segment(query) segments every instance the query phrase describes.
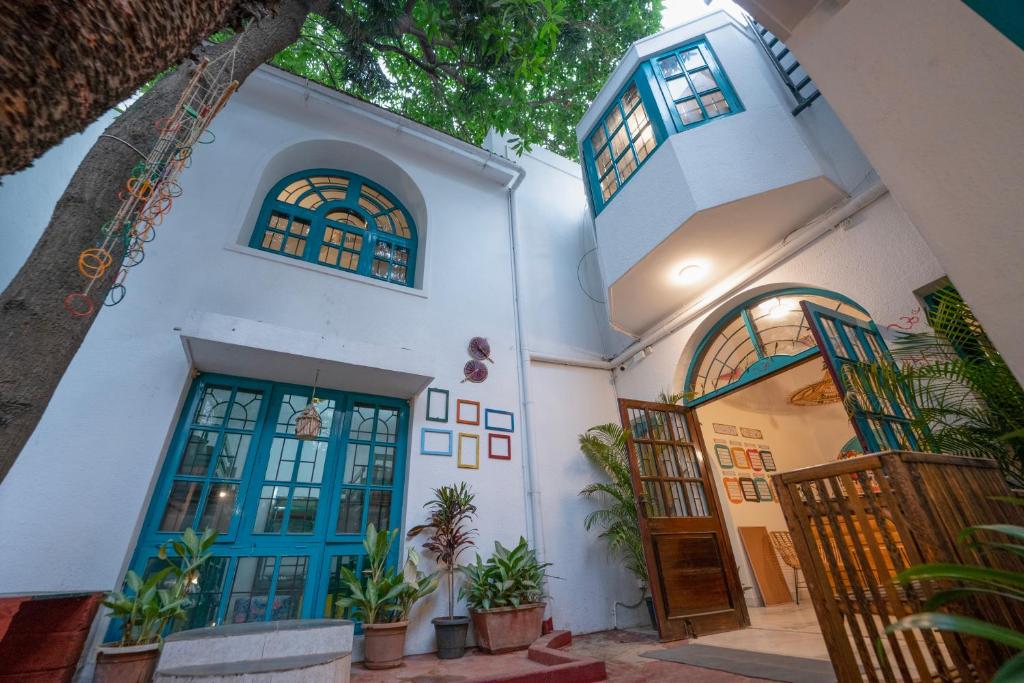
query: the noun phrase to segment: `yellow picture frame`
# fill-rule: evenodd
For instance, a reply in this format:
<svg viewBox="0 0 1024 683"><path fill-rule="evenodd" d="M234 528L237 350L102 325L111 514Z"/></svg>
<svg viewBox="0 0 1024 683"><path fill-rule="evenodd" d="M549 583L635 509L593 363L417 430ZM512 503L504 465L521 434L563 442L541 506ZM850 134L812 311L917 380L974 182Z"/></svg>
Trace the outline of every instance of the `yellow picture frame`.
<svg viewBox="0 0 1024 683"><path fill-rule="evenodd" d="M479 434L460 432L458 435L458 467L468 469L479 469L480 457L480 438ZM470 463L469 456L472 455L473 460ZM472 447L467 443L472 441ZM472 453L469 452L472 448Z"/></svg>

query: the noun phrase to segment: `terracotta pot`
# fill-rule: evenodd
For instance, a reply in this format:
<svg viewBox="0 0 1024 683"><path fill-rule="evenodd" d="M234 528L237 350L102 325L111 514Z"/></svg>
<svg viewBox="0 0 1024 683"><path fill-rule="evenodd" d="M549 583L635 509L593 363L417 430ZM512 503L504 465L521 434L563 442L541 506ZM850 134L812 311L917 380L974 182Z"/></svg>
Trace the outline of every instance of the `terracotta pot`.
<svg viewBox="0 0 1024 683"><path fill-rule="evenodd" d="M485 651L494 654L524 649L534 642L541 634L545 603L535 603L518 607L498 608L482 611L470 611L478 647Z"/></svg>
<svg viewBox="0 0 1024 683"><path fill-rule="evenodd" d="M363 665L368 669L386 669L401 666L408 622L403 622L372 624L363 624L364 640L364 658Z"/></svg>
<svg viewBox="0 0 1024 683"><path fill-rule="evenodd" d="M152 643L147 645L127 646L104 645L98 649L97 662L93 682L98 683L151 683L160 654L160 643Z"/></svg>

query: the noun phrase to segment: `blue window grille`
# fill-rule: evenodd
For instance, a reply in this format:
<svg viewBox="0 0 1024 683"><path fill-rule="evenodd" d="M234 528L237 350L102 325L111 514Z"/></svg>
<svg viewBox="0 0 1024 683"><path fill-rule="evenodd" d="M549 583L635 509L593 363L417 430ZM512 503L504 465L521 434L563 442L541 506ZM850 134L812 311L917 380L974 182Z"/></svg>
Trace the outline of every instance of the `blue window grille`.
<svg viewBox="0 0 1024 683"><path fill-rule="evenodd" d="M833 311L863 321L869 321L870 317L864 309L850 299L836 293L810 288L789 288L761 294L730 310L711 328L698 345L684 382L685 404L695 406L808 358L820 352L800 303L809 302L829 311Z"/></svg>
<svg viewBox="0 0 1024 683"><path fill-rule="evenodd" d="M323 421L320 437L306 442L295 437L295 420L309 402L311 388L204 373L192 385L147 514L130 567L144 576L168 562L157 557L157 548L186 528L219 530L212 561L202 571L188 619L173 625L174 630L226 623L300 618L341 617L334 602L341 596L340 567L360 571L363 560L362 540L369 522L379 529L400 527L407 456L408 403L402 400L318 389L316 405ZM390 560L397 563L398 543Z"/></svg>
<svg viewBox="0 0 1024 683"><path fill-rule="evenodd" d="M677 131L683 131L714 119L742 111L742 106L725 73L721 68L707 40L698 40L674 49L653 59L655 73Z"/></svg>
<svg viewBox="0 0 1024 683"><path fill-rule="evenodd" d="M290 175L278 182L266 196L250 245L255 248L324 266L412 287L415 275L417 244L416 228L410 214L393 194L370 180L354 174L330 169L313 169Z"/></svg>

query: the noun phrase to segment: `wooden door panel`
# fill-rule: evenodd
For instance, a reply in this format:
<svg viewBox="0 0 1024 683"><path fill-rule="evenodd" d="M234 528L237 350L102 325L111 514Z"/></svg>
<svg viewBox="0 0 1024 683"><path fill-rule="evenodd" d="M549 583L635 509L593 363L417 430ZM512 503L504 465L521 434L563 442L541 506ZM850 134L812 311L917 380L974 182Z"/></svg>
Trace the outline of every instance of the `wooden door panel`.
<svg viewBox="0 0 1024 683"><path fill-rule="evenodd" d="M749 623L732 551L723 528L722 510L704 460L703 449L692 412L679 406L620 399L620 414L626 437L632 483L636 497L650 584L661 640L673 640L736 628Z"/></svg>

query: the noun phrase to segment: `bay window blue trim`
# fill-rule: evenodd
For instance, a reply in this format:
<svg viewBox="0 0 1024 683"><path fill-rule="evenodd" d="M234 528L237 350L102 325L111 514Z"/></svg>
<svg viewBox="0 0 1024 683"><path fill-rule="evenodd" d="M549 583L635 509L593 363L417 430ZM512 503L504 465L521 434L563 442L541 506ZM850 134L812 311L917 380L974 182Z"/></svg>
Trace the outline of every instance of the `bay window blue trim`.
<svg viewBox="0 0 1024 683"><path fill-rule="evenodd" d="M721 67L720 63L712 47L705 37L701 37L665 51L651 58L647 63L651 65L659 86L659 91L668 109L675 132L683 132L731 115L744 111L742 103L726 73ZM705 107L701 102L701 93L693 92L693 98L704 113L703 120L690 123L683 122L669 89L668 80L657 62L671 55L679 57L694 49L698 49L717 86L717 90L721 91L730 108L728 113L710 117L706 113ZM704 91L704 94L714 93L716 89Z"/></svg>

